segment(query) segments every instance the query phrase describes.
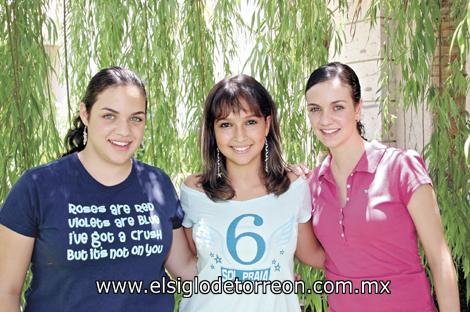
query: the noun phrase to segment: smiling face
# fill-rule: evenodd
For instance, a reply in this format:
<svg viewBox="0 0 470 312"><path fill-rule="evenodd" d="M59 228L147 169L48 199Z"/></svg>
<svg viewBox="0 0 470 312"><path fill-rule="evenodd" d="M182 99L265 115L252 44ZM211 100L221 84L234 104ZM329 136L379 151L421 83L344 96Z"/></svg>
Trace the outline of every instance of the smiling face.
<svg viewBox="0 0 470 312"><path fill-rule="evenodd" d="M140 89L134 86L125 86L109 87L99 94L89 113L86 110L84 103L80 103L80 115L83 122L88 127L88 141L84 151L94 159L100 163L104 162L108 164L120 166L128 165L130 159L143 140L145 123L145 99Z"/></svg>
<svg viewBox="0 0 470 312"><path fill-rule="evenodd" d="M265 137L268 135L271 116L256 116L251 110L247 102L242 98L240 98L241 109L237 112L232 112L227 116L223 118L214 120L214 130L217 146L222 154L226 157L226 167L229 172L237 167L244 166L252 166L256 168L261 168L262 163L261 158L261 153L263 149L265 141Z"/></svg>
<svg viewBox="0 0 470 312"><path fill-rule="evenodd" d="M314 85L306 92L307 106L309 120L315 134L324 145L331 150L347 144L350 140L357 139L356 136L360 138L356 128L356 123L360 116L360 112L361 102L355 104L353 101L350 88L342 83L337 77Z"/></svg>

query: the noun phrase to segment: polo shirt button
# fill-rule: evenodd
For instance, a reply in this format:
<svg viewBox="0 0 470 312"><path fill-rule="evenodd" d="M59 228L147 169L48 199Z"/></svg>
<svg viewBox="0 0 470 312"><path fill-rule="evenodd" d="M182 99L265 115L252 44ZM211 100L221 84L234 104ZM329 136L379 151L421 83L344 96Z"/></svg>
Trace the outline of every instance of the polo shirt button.
<svg viewBox="0 0 470 312"><path fill-rule="evenodd" d="M348 188L352 187L348 184L347 187Z"/></svg>
<svg viewBox="0 0 470 312"><path fill-rule="evenodd" d="M355 173L351 173L350 176L352 177L354 174Z"/></svg>
<svg viewBox="0 0 470 312"><path fill-rule="evenodd" d="M344 238L344 233L341 233L341 237Z"/></svg>
<svg viewBox="0 0 470 312"><path fill-rule="evenodd" d="M347 196L346 201L349 201L350 198L348 197Z"/></svg>
<svg viewBox="0 0 470 312"><path fill-rule="evenodd" d="M339 222L340 226L342 224L342 220L340 220Z"/></svg>

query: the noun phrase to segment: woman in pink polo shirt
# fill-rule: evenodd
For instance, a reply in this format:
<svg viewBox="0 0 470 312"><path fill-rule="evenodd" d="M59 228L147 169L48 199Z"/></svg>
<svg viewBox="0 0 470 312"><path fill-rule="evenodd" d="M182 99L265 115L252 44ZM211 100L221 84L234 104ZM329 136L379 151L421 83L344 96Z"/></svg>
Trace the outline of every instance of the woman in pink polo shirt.
<svg viewBox="0 0 470 312"><path fill-rule="evenodd" d="M311 181L312 209L312 220L314 231L326 251L326 279L333 281L352 281L353 288L345 287L347 294L329 293L329 311L436 311L429 284L419 255L417 235L421 241L431 271L440 311L459 311L459 303L455 269L444 235L437 204L431 181L421 157L415 152L389 148L375 141L368 142L363 139L363 127L359 120L362 103L359 80L353 70L349 66L339 63L331 63L320 67L311 74L306 86L306 95L309 120L317 138L329 149L329 154L320 166L315 169Z"/></svg>

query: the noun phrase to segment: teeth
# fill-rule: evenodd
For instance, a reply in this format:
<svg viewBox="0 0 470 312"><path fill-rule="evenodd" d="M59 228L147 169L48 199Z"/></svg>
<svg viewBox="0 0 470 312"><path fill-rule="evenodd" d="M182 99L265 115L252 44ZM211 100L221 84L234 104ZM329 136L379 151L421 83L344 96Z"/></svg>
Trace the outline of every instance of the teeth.
<svg viewBox="0 0 470 312"><path fill-rule="evenodd" d="M239 152L243 152L247 150L248 150L249 146L245 146L247 147L232 147L235 151Z"/></svg>
<svg viewBox="0 0 470 312"><path fill-rule="evenodd" d="M130 143L129 142L125 142L113 141L109 141L112 143L119 146L126 146Z"/></svg>
<svg viewBox="0 0 470 312"><path fill-rule="evenodd" d="M328 134L331 134L337 131L338 130L340 129L336 129L330 130L331 129L326 130L328 129L323 129L322 132L324 132Z"/></svg>

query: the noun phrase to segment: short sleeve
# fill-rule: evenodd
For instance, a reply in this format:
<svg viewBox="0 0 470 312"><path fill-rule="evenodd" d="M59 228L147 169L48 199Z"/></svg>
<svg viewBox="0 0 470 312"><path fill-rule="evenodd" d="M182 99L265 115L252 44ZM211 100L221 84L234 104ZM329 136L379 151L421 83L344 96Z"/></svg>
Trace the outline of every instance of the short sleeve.
<svg viewBox="0 0 470 312"><path fill-rule="evenodd" d="M181 206L179 199L177 199L177 201L174 214L171 218L173 229L177 229L181 227L182 226L182 222L184 218L184 213Z"/></svg>
<svg viewBox="0 0 470 312"><path fill-rule="evenodd" d="M432 185L432 182L427 171L425 163L421 157L417 152L412 150L404 151L400 160L400 194L402 202L407 206L415 190L421 185L430 184Z"/></svg>
<svg viewBox="0 0 470 312"><path fill-rule="evenodd" d="M298 223L304 223L310 220L311 216L311 197L309 189L309 183L304 178L300 178L298 179L302 179L301 184L299 188L299 193L298 195L301 200L301 204L298 215L297 220Z"/></svg>
<svg viewBox="0 0 470 312"><path fill-rule="evenodd" d="M184 182L181 186L181 192L180 190L182 207L184 212L184 218L182 222L183 227L188 228L192 228L194 223L191 217L191 213L189 209L189 199L188 197L189 195L185 189Z"/></svg>
<svg viewBox="0 0 470 312"><path fill-rule="evenodd" d="M184 218L184 212L182 208L181 203L179 199L173 184L172 183L170 179L169 182L171 186L172 195L174 200L174 209L173 214L170 218L172 225L173 229L177 229L181 227L182 226L182 222Z"/></svg>
<svg viewBox="0 0 470 312"><path fill-rule="evenodd" d="M18 179L7 196L0 210L0 224L20 234L31 237L36 237L38 228L37 223L37 212L39 203L37 197L37 192L34 186L34 182L30 174L27 172Z"/></svg>
<svg viewBox="0 0 470 312"><path fill-rule="evenodd" d="M172 225L172 229L177 229L182 226L182 222L184 215L178 195L172 182L168 175L160 169L158 169L160 176L160 181L164 190L165 197L160 199L168 211L168 218Z"/></svg>

